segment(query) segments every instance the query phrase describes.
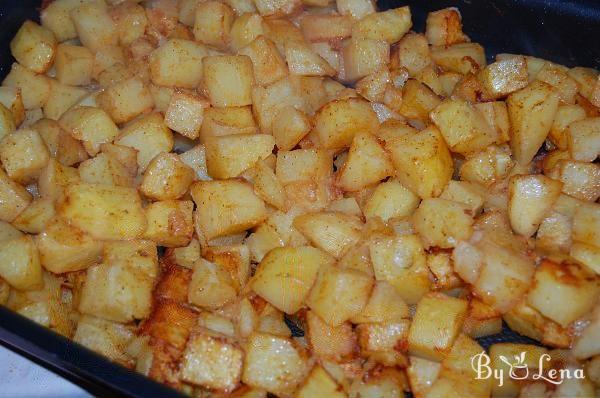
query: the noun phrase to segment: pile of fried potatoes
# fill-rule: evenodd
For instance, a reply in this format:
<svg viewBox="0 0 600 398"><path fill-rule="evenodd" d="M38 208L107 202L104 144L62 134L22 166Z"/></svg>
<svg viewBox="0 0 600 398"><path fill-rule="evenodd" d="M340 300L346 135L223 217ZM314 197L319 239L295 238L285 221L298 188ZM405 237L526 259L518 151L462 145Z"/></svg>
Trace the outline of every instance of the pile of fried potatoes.
<svg viewBox="0 0 600 398"><path fill-rule="evenodd" d="M415 397L594 397L600 390L600 82L598 70L570 68L530 56L500 54L488 65L483 47L463 33L460 11L451 7L428 14L425 34L414 33L408 6L379 12L371 0L53 0L41 12L41 24L27 20L9 45L16 60L0 89L0 303L128 367L195 397L210 397L395 398L411 390ZM476 378L471 359L484 350L475 339L500 333L503 323L542 344L493 344L489 350L490 368L503 371L503 380ZM584 370L585 377L556 383L510 379L506 360L522 354L529 369Z"/></svg>

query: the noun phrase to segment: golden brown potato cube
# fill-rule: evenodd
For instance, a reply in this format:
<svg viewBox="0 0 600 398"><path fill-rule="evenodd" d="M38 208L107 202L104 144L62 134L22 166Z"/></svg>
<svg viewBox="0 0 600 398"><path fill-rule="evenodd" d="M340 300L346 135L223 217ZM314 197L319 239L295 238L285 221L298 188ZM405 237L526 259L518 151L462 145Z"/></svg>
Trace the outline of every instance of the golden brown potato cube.
<svg viewBox="0 0 600 398"><path fill-rule="evenodd" d="M26 110L31 110L44 106L50 95L50 81L45 75L38 75L17 63L13 63L10 71L3 81L2 86L12 87L20 89L23 105Z"/></svg>
<svg viewBox="0 0 600 398"><path fill-rule="evenodd" d="M586 266L597 274L600 274L600 247L579 242L573 243L569 252L569 255L580 263Z"/></svg>
<svg viewBox="0 0 600 398"><path fill-rule="evenodd" d="M392 50L390 67L393 69L405 68L408 72L410 76L416 76L432 63L429 47L426 39L423 34L409 33L408 32Z"/></svg>
<svg viewBox="0 0 600 398"><path fill-rule="evenodd" d="M114 21L119 39L120 45L127 46L131 44L137 39L144 35L148 22L145 9L140 5L129 2L122 2L109 9L109 13Z"/></svg>
<svg viewBox="0 0 600 398"><path fill-rule="evenodd" d="M237 53L244 47L248 45L258 37L263 34L263 21L262 17L254 12L247 12L237 17L234 21L229 32L231 40L229 44L232 50ZM248 55L247 53L242 55Z"/></svg>
<svg viewBox="0 0 600 398"><path fill-rule="evenodd" d="M79 229L59 219L52 220L36 238L36 244L39 251L40 260L43 267L47 270L57 274L82 270L96 263L101 259L104 245L103 242L94 239Z"/></svg>
<svg viewBox="0 0 600 398"><path fill-rule="evenodd" d="M434 46L448 46L459 43L468 42L469 40L462 30L462 18L458 8L446 8L440 10L428 13L426 23L426 36L429 43Z"/></svg>
<svg viewBox="0 0 600 398"><path fill-rule="evenodd" d="M254 3L257 9L261 16L283 16L292 14L296 11L301 7L301 0L255 0Z"/></svg>
<svg viewBox="0 0 600 398"><path fill-rule="evenodd" d="M25 118L25 111L21 94L21 90L16 87L0 86L0 103L12 114L12 118L15 126L19 126Z"/></svg>
<svg viewBox="0 0 600 398"><path fill-rule="evenodd" d="M233 234L244 231L262 222L267 216L264 202L254 194L251 186L243 182L235 180L225 180L221 181L204 181L194 183L190 189L193 199L197 206L196 212L197 216L197 233L209 240L218 237Z"/></svg>
<svg viewBox="0 0 600 398"><path fill-rule="evenodd" d="M79 39L84 46L94 52L108 46L117 45L119 40L116 26L109 14L105 5L101 2L88 2L80 5L70 11L71 19L75 27Z"/></svg>
<svg viewBox="0 0 600 398"><path fill-rule="evenodd" d="M343 58L344 68L344 80L351 81L355 81L370 74L389 63L390 59L390 45L385 41L366 38L351 38L344 46L341 53Z"/></svg>
<svg viewBox="0 0 600 398"><path fill-rule="evenodd" d="M83 314L93 315L108 320L125 323L138 319L147 318L150 314L152 302L152 291L154 283L154 277L144 270L131 265L123 261L116 261L112 262L94 265L87 269L86 278L81 294L79 309Z"/></svg>
<svg viewBox="0 0 600 398"><path fill-rule="evenodd" d="M108 358L113 361L124 364L130 363L131 359L126 352L128 346L135 335L132 327L113 322L87 315L82 315L78 320L73 340L78 343Z"/></svg>
<svg viewBox="0 0 600 398"><path fill-rule="evenodd" d="M410 383L411 390L416 397L425 397L438 377L440 372L441 364L438 362L431 361L415 356L410 356L410 365L406 370L408 379Z"/></svg>
<svg viewBox="0 0 600 398"><path fill-rule="evenodd" d="M42 269L40 264L38 250L31 236L26 235L18 237L0 242L0 276L13 287L20 290L37 290L43 286L42 273Z"/></svg>
<svg viewBox="0 0 600 398"><path fill-rule="evenodd" d="M192 218L193 209L193 205L192 201L163 200L151 203L144 209L147 222L147 228L144 234L145 238L154 241L158 245L166 247L179 247L186 246L191 240L194 229Z"/></svg>
<svg viewBox="0 0 600 398"><path fill-rule="evenodd" d="M132 188L79 183L71 185L65 188L65 197L57 206L57 212L75 226L90 234L93 238L105 240L123 240L136 238L142 235L146 228L146 220L144 212L141 206L141 200L136 190Z"/></svg>
<svg viewBox="0 0 600 398"><path fill-rule="evenodd" d="M77 46L63 43L58 45L54 65L56 69L56 76L57 80L64 84L75 86L81 86L89 84L91 82L94 59L93 53L88 48L81 46Z"/></svg>
<svg viewBox="0 0 600 398"><path fill-rule="evenodd" d="M146 169L140 186L140 190L145 196L154 200L159 200L178 199L186 193L189 187L194 180L195 176L194 170L183 162L176 154L163 152L157 155L150 163Z"/></svg>
<svg viewBox="0 0 600 398"><path fill-rule="evenodd" d="M57 41L62 42L66 40L73 39L78 36L70 16L70 11L82 4L81 0L57 0L47 4L41 12L40 17L42 25L52 31L56 37Z"/></svg>
<svg viewBox="0 0 600 398"><path fill-rule="evenodd" d="M359 20L368 15L376 12L375 4L370 0L336 0L337 9L340 14L345 15L351 16L354 20Z"/></svg>
<svg viewBox="0 0 600 398"><path fill-rule="evenodd" d="M517 161L522 164L526 164L531 161L546 138L552 125L558 107L559 97L553 87L543 82L536 81L523 89L511 94L507 99L507 103L512 132L511 147L514 156Z"/></svg>
<svg viewBox="0 0 600 398"><path fill-rule="evenodd" d="M147 86L141 79L135 77L116 84L108 88L98 96L97 100L100 107L110 114L115 123L123 123L131 120L141 114L149 111L153 108L154 104L153 98Z"/></svg>
<svg viewBox="0 0 600 398"><path fill-rule="evenodd" d="M81 181L85 183L111 185L128 187L132 187L134 184L133 175L129 173L129 172L124 165L114 158L106 154L100 153L95 157L84 161L79 165L78 169Z"/></svg>
<svg viewBox="0 0 600 398"><path fill-rule="evenodd" d="M386 281L382 280L378 280L375 284L368 302L361 312L361 313L351 318L351 323L383 323L396 322L409 317L409 311L408 307L394 286Z"/></svg>
<svg viewBox="0 0 600 398"><path fill-rule="evenodd" d="M80 177L77 169L72 167L64 166L51 157L46 167L42 171L38 180L38 188L40 196L49 198L53 200L60 198L63 194L64 188L69 185L74 184L80 181Z"/></svg>
<svg viewBox="0 0 600 398"><path fill-rule="evenodd" d="M451 178L453 171L453 162L443 137L437 128L430 127L413 135L407 135L396 138L386 143L386 148L390 153L397 173L397 177L403 185L422 198L436 197L440 195Z"/></svg>
<svg viewBox="0 0 600 398"><path fill-rule="evenodd" d="M378 127L379 123L376 115L367 101L356 98L347 98L349 99L337 100L328 103L315 115L313 131L317 136L322 147L329 149L341 149L350 146L355 136L358 132L372 132Z"/></svg>
<svg viewBox="0 0 600 398"><path fill-rule="evenodd" d="M275 141L273 136L266 134L234 134L236 135L218 136L207 139L205 144L206 150L206 159L208 172L211 177L219 179L225 179L239 176L243 172L253 166L258 161L267 158L272 152L275 145Z"/></svg>
<svg viewBox="0 0 600 398"><path fill-rule="evenodd" d="M412 25L410 8L406 6L385 11L373 13L365 16L352 26L352 38L362 38L378 40L383 40L391 44L398 42L410 29Z"/></svg>
<svg viewBox="0 0 600 398"><path fill-rule="evenodd" d="M244 244L232 244L223 246L213 246L205 247L202 254L205 259L219 265L225 269L231 276L234 288L238 291L242 290L246 285L250 276L251 271L250 264L250 252L248 247Z"/></svg>
<svg viewBox="0 0 600 398"><path fill-rule="evenodd" d="M372 102L383 102L387 101L390 92L391 74L387 67L384 67L363 78L357 82L355 86L357 93L366 99ZM395 89L393 92L397 92Z"/></svg>
<svg viewBox="0 0 600 398"><path fill-rule="evenodd" d="M554 87L561 100L567 103L571 104L575 103L575 96L577 95L578 89L577 82L568 75L568 68L547 62L541 69L536 76L536 80L542 81Z"/></svg>
<svg viewBox="0 0 600 398"><path fill-rule="evenodd" d="M0 142L0 159L8 176L13 180L20 183L26 184L37 179L41 172L48 162L50 155L47 147L37 131L32 129L20 129L4 137Z"/></svg>
<svg viewBox="0 0 600 398"><path fill-rule="evenodd" d="M339 258L351 247L359 241L362 224L358 218L342 213L327 212L306 214L296 217L293 225L310 241L316 246L337 258Z"/></svg>
<svg viewBox="0 0 600 398"><path fill-rule="evenodd" d="M483 69L478 76L478 77L486 91L486 94L494 98L501 98L523 88L529 84L527 69L527 62L524 56L518 56L510 58L492 63Z"/></svg>
<svg viewBox="0 0 600 398"><path fill-rule="evenodd" d="M290 73L294 75L307 76L332 76L336 74L336 70L329 65L328 62L312 49L312 47L304 43L288 42L285 46L285 57Z"/></svg>
<svg viewBox="0 0 600 398"><path fill-rule="evenodd" d="M151 161L155 156L162 152L170 152L173 148L174 143L172 131L167 127L161 114L159 113L154 113L139 119L126 126L115 141L115 144L121 145L133 148L137 150L138 173L144 172Z"/></svg>
<svg viewBox="0 0 600 398"><path fill-rule="evenodd" d="M549 138L555 146L562 150L566 150L568 147L568 128L570 124L582 120L586 118L586 112L584 108L578 105L560 104L558 108L551 128L549 134Z"/></svg>
<svg viewBox="0 0 600 398"><path fill-rule="evenodd" d="M310 42L327 42L335 40L341 40L350 37L352 34L352 20L350 17L341 15L326 15L310 14L303 17L300 21L300 27L305 38Z"/></svg>
<svg viewBox="0 0 600 398"><path fill-rule="evenodd" d="M55 120L57 120L69 109L80 102L85 97L90 93L87 90L82 88L69 86L54 80L50 80L51 93L46 103L43 108L44 117Z"/></svg>
<svg viewBox="0 0 600 398"><path fill-rule="evenodd" d="M308 294L316 279L319 268L322 264L333 265L335 259L318 249L308 246L303 247L296 247L276 248L270 251L261 261L251 282L252 290L278 309L291 315L301 309Z"/></svg>
<svg viewBox="0 0 600 398"><path fill-rule="evenodd" d="M279 150L287 151L293 149L309 132L311 128L311 124L309 118L301 111L291 106L287 106L278 111L273 120L272 127L272 133L275 139L275 144Z"/></svg>
<svg viewBox="0 0 600 398"><path fill-rule="evenodd" d="M311 372L296 392L296 398L312 398L320 395L332 398L345 398L346 395L342 388L320 365L316 365L311 371Z"/></svg>
<svg viewBox="0 0 600 398"><path fill-rule="evenodd" d="M411 214L418 206L420 198L396 180L390 180L383 183L379 184L373 193L367 200L364 206L363 211L366 218L378 217L387 222L390 218L396 218L405 217Z"/></svg>
<svg viewBox="0 0 600 398"><path fill-rule="evenodd" d="M578 89L582 96L591 101L597 79L598 79L599 73L597 70L590 68L580 67L576 67L568 70L567 75L576 81Z"/></svg>
<svg viewBox="0 0 600 398"><path fill-rule="evenodd" d="M424 122L429 120L429 113L441 103L440 98L427 86L417 81L418 80L409 79L404 85L402 94L403 98L399 109L399 113L406 118L419 120Z"/></svg>
<svg viewBox="0 0 600 398"><path fill-rule="evenodd" d="M252 61L249 57L241 55L242 56L208 56L204 58L202 62L203 68L203 81L212 105L220 107L243 106L252 104L252 98L251 91L254 80Z"/></svg>
<svg viewBox="0 0 600 398"><path fill-rule="evenodd" d="M11 53L20 64L37 73L45 73L51 66L55 57L57 43L54 35L51 30L41 26L32 21L26 20L23 24L10 43Z"/></svg>
<svg viewBox="0 0 600 398"><path fill-rule="evenodd" d="M486 66L485 52L482 46L476 43L460 43L449 46L435 46L431 48L431 57L436 64L447 71L459 73L464 75L468 73L474 73L482 69Z"/></svg>
<svg viewBox="0 0 600 398"><path fill-rule="evenodd" d="M568 160L559 160L557 165L558 173L558 178L563 184L562 192L582 200L593 202L597 200L600 196L600 165L594 163L580 162Z"/></svg>
<svg viewBox="0 0 600 398"><path fill-rule="evenodd" d="M572 158L573 160L592 162L600 155L600 117L590 118L572 123L567 128L566 134L567 136L567 145Z"/></svg>
<svg viewBox="0 0 600 398"><path fill-rule="evenodd" d="M466 316L469 303L465 300L455 298L438 293L431 293L422 298L417 307L416 312L411 325L408 340L409 350L410 354L434 361L440 361L448 354L455 340L462 329L462 325Z"/></svg>
<svg viewBox="0 0 600 398"><path fill-rule="evenodd" d="M104 262L112 264L119 262L123 263L132 268L141 271L146 275L152 278L156 277L158 273L158 260L157 247L155 243L148 240L129 240L125 241L119 241L105 242L103 258Z"/></svg>
<svg viewBox="0 0 600 398"><path fill-rule="evenodd" d="M509 199L508 210L509 217L513 231L524 236L529 237L535 233L543 219L558 198L561 193L562 183L540 174L536 175L517 175L510 178L508 190Z"/></svg>
<svg viewBox="0 0 600 398"><path fill-rule="evenodd" d="M258 132L252 113L251 107L246 106L244 107L228 107L220 108L212 107L205 109L203 120L200 132L200 142L205 143L209 137L239 134L254 134Z"/></svg>
<svg viewBox="0 0 600 398"><path fill-rule="evenodd" d="M83 106L73 108L63 114L59 120L60 127L67 131L76 139L83 141L84 147L89 154L93 156L99 152L101 144L110 142L119 134L119 130L108 114L101 109L93 107Z"/></svg>
<svg viewBox="0 0 600 398"><path fill-rule="evenodd" d="M367 186L378 182L394 173L394 167L387 153L378 141L376 137L368 133L358 133L355 137L350 147L348 157L338 175L336 185L346 191L357 191Z"/></svg>
<svg viewBox="0 0 600 398"><path fill-rule="evenodd" d="M204 44L218 48L223 50L227 49L230 41L230 32L234 17L234 12L228 5L220 2L210 0L199 3L195 10L196 15L193 30L194 36L196 40Z"/></svg>
<svg viewBox="0 0 600 398"><path fill-rule="evenodd" d="M467 205L449 200L438 198L429 198L423 200L414 214L414 227L421 236L425 244L426 249L432 246L444 248L453 248L460 240L468 240L472 233L472 229L473 219Z"/></svg>
<svg viewBox="0 0 600 398"><path fill-rule="evenodd" d="M291 393L303 380L308 369L302 352L293 344L291 339L264 333L253 333L249 337L244 349L245 353L242 381L248 385L277 394Z"/></svg>
<svg viewBox="0 0 600 398"><path fill-rule="evenodd" d="M439 129L443 136L451 151L460 153L464 155L481 151L496 141L497 137L495 132L487 122L481 113L466 101L458 99L448 99L443 102L432 111L430 117Z"/></svg>
<svg viewBox="0 0 600 398"><path fill-rule="evenodd" d="M105 143L100 146L101 152L111 157L121 163L125 167L129 174L133 176L137 175L137 150L133 148L125 146L109 143Z"/></svg>
<svg viewBox="0 0 600 398"><path fill-rule="evenodd" d="M149 59L150 75L153 83L164 86L172 86L192 89L196 88L202 79L202 59L208 55L208 50L202 45L191 40L175 39L171 39L152 52Z"/></svg>
<svg viewBox="0 0 600 398"><path fill-rule="evenodd" d="M204 108L208 108L209 104L205 99L199 96L182 92L173 94L165 114L165 122L168 127L186 137L192 139L198 138L203 119Z"/></svg>
<svg viewBox="0 0 600 398"><path fill-rule="evenodd" d="M530 372L538 372L539 363L543 363L543 359L539 359L542 355L547 354L548 349L532 345L505 343L499 343L490 346L489 353L491 360L491 366L495 371L503 370L502 386L499 380L492 384L494 396L517 396L520 388L516 381L510 378L509 373L511 366L510 364L521 355L523 355L524 362L518 365L528 368ZM510 363L508 364L500 358L502 357Z"/></svg>
<svg viewBox="0 0 600 398"><path fill-rule="evenodd" d="M600 247L600 205L593 203L584 203L578 206L577 206L573 215L573 225L572 236L573 240Z"/></svg>
<svg viewBox="0 0 600 398"><path fill-rule="evenodd" d="M48 223L55 215L55 210L53 200L50 198L36 198L31 202L29 206L14 219L12 223L15 227L24 232L35 234L42 232Z"/></svg>
<svg viewBox="0 0 600 398"><path fill-rule="evenodd" d="M475 109L480 113L496 133L496 144L502 144L510 140L510 125L508 113L506 105L504 101L494 101L492 102L487 102L474 104Z"/></svg>
<svg viewBox="0 0 600 398"><path fill-rule="evenodd" d="M320 358L338 361L342 360L351 356L356 349L356 338L351 324L347 322L335 327L330 326L317 315L310 311L306 312L306 322L308 341L313 353Z"/></svg>
<svg viewBox="0 0 600 398"><path fill-rule="evenodd" d="M352 269L341 269L334 267L323 267L319 274L315 283L307 299L307 306L324 321L331 326L335 327L340 325L351 318L361 313L368 301L373 287L373 278L365 273Z"/></svg>
<svg viewBox="0 0 600 398"><path fill-rule="evenodd" d="M193 304L200 307L210 309L216 309L234 300L237 293L232 278L225 268L218 264L200 259L193 265L193 273L188 290L188 301Z"/></svg>
<svg viewBox="0 0 600 398"><path fill-rule="evenodd" d="M223 391L231 391L237 386L240 380L242 369L243 352L239 347L222 336L218 335L213 335L206 330L200 330L191 336L186 346L183 356L181 373L182 379L189 383Z"/></svg>

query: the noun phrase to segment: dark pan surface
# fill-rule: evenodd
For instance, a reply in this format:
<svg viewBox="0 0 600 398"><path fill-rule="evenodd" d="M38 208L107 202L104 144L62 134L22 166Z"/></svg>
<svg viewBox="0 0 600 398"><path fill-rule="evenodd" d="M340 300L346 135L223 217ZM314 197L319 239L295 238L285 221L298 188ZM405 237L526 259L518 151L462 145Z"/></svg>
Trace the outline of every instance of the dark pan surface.
<svg viewBox="0 0 600 398"><path fill-rule="evenodd" d="M483 45L490 61L495 54L505 52L533 55L569 66L585 66L600 69L600 0L444 0L412 1L380 0L379 9L410 5L413 14L414 30L424 31L426 14L430 11L451 6L458 7L463 15L464 30L473 40ZM142 376L114 364L94 353L0 306L0 343L80 385L95 395L106 397L115 396L146 397L180 397L181 395ZM40 0L0 0L0 79L7 74L13 60L10 54L9 43L24 20L29 19L38 20ZM486 348L495 343L506 342L537 344L537 342L513 332L505 326L501 334L480 338L479 343ZM299 335L304 332L290 322L291 329Z"/></svg>

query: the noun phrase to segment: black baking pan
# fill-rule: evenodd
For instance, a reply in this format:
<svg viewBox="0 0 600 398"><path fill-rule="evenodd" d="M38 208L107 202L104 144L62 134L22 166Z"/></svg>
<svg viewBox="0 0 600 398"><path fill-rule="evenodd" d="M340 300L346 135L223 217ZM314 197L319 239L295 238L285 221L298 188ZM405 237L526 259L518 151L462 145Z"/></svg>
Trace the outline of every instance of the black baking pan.
<svg viewBox="0 0 600 398"><path fill-rule="evenodd" d="M383 0L379 2L379 9L411 5L415 31L423 31L427 12L451 6L459 8L463 16L464 30L473 40L483 45L491 62L493 54L506 52L532 55L570 66L585 66L600 69L600 0L457 0L453 1L433 0L409 1ZM157 397L182 397L178 393L116 364L0 306L0 343L81 386L96 396ZM9 43L24 20L29 19L38 20L40 0L0 0L0 79L4 78L13 60L10 54ZM506 342L537 344L534 340L521 336L505 327L501 334L478 339L485 348L495 343ZM292 325L295 334L303 333Z"/></svg>

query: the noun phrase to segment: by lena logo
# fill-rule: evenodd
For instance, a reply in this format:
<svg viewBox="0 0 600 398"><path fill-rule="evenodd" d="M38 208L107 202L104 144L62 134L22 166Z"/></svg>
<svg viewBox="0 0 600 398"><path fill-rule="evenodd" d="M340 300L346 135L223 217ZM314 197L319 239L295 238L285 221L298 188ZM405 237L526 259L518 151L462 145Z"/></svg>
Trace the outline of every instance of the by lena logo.
<svg viewBox="0 0 600 398"><path fill-rule="evenodd" d="M503 386L506 376L514 380L527 380L525 379L544 381L556 385L562 384L565 379L584 379L585 375L583 369L569 369L571 368L560 369L548 368L548 363L552 360L551 356L545 353L540 355L536 369L530 369L526 361L526 352L522 352L518 355L515 355L511 358L503 355L499 355L498 359L507 366L494 368L490 366L491 360L488 354L483 351L471 358L471 365L476 374L476 379L480 380L493 378L497 381L499 387Z"/></svg>

